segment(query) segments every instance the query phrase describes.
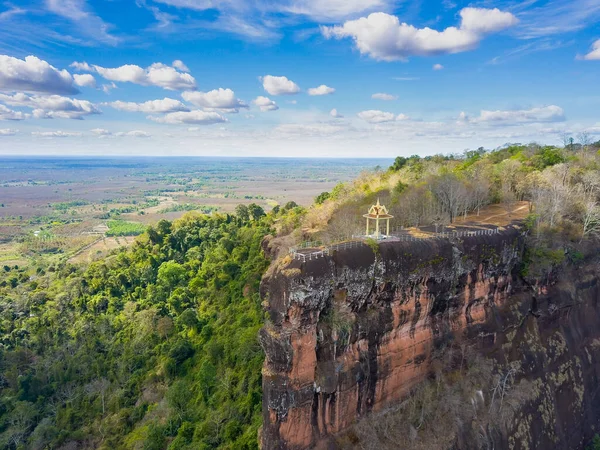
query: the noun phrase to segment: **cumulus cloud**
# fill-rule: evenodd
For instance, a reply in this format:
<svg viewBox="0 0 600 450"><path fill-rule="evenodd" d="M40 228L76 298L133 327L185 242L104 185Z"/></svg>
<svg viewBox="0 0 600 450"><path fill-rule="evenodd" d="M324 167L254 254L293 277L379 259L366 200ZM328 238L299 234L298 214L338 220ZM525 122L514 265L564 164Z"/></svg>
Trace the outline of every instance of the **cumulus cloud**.
<svg viewBox="0 0 600 450"><path fill-rule="evenodd" d="M267 75L261 78L265 91L272 95L290 95L297 94L300 90L299 86L295 83L284 76L275 76Z"/></svg>
<svg viewBox="0 0 600 450"><path fill-rule="evenodd" d="M329 87L325 85L321 85L315 88L309 88L308 90L308 94L312 96L320 96L332 94L335 92L335 88Z"/></svg>
<svg viewBox="0 0 600 450"><path fill-rule="evenodd" d="M438 63L438 64L433 65L433 70L435 71L439 71L444 69L444 66L443 65Z"/></svg>
<svg viewBox="0 0 600 450"><path fill-rule="evenodd" d="M343 118L344 116L340 113L339 113L337 109L336 110L335 108L330 111L330 116L334 118Z"/></svg>
<svg viewBox="0 0 600 450"><path fill-rule="evenodd" d="M372 95L372 99L374 99L386 101L391 101L399 99L397 98L399 97L390 94L384 93L376 93Z"/></svg>
<svg viewBox="0 0 600 450"><path fill-rule="evenodd" d="M580 58L580 59L587 60L600 60L600 39L599 39L592 44L592 50L588 53Z"/></svg>
<svg viewBox="0 0 600 450"><path fill-rule="evenodd" d="M462 52L474 49L486 35L503 30L517 24L518 20L513 14L496 9L475 8L470 7L460 10L461 22L459 27L449 27L440 32L427 27L420 29L405 23L400 23L398 17L381 12L371 14L367 17L349 21L340 26L328 27L322 27L322 31L325 37L338 39L347 38L352 38L357 48L360 52L377 60L389 61L404 60L413 55L424 56Z"/></svg>
<svg viewBox="0 0 600 450"><path fill-rule="evenodd" d="M363 111L358 113L357 116L361 119L367 122L372 123L382 123L391 122L396 120L396 115L389 112L385 112L377 110L369 110Z"/></svg>
<svg viewBox="0 0 600 450"><path fill-rule="evenodd" d="M80 91L74 86L74 79L68 71L64 70L59 70L45 61L33 56L28 56L23 60L5 55L0 55L0 91L21 91L41 93L60 94L75 94Z"/></svg>
<svg viewBox="0 0 600 450"><path fill-rule="evenodd" d="M470 31L482 35L494 33L501 31L517 24L518 20L512 13L501 11L497 8L492 9L468 7L460 10L461 22L461 29Z"/></svg>
<svg viewBox="0 0 600 450"><path fill-rule="evenodd" d="M262 96L258 96L253 102L262 112L273 111L278 110L279 108L276 103L267 97Z"/></svg>
<svg viewBox="0 0 600 450"><path fill-rule="evenodd" d="M108 106L121 111L134 112L141 112L150 114L161 113L166 113L182 111L189 111L189 108L184 104L181 101L169 98L163 98L165 99L160 99L148 101L141 103L117 101L107 103Z"/></svg>
<svg viewBox="0 0 600 450"><path fill-rule="evenodd" d="M78 71L93 72L94 70L95 69L86 62L74 62L70 64L70 67Z"/></svg>
<svg viewBox="0 0 600 450"><path fill-rule="evenodd" d="M115 82L129 82L145 86L155 86L163 88L167 90L194 90L196 87L196 82L193 76L187 73L179 72L174 68L161 63L155 63L146 68L135 65L125 65L115 68L106 68L96 65L92 67L105 79Z"/></svg>
<svg viewBox="0 0 600 450"><path fill-rule="evenodd" d="M18 133L18 130L14 129L6 128L4 129L0 129L0 136L12 136Z"/></svg>
<svg viewBox="0 0 600 450"><path fill-rule="evenodd" d="M134 131L124 132L119 132L115 134L115 136L122 137L127 137L144 138L148 138L152 135L144 131L138 130L132 130Z"/></svg>
<svg viewBox="0 0 600 450"><path fill-rule="evenodd" d="M237 113L242 108L248 108L248 105L236 97L233 90L220 88L208 92L188 91L182 93L183 99L198 107L221 112Z"/></svg>
<svg viewBox="0 0 600 450"><path fill-rule="evenodd" d="M75 132L67 132L59 130L58 131L38 132L34 132L30 133L34 136L47 137L53 138L54 137L64 138L69 137L78 137L82 135L81 133Z"/></svg>
<svg viewBox="0 0 600 450"><path fill-rule="evenodd" d="M0 121L5 120L11 120L16 121L23 120L29 117L29 115L24 113L15 111L8 108L4 105L0 104Z"/></svg>
<svg viewBox="0 0 600 450"><path fill-rule="evenodd" d="M117 88L117 85L113 82L109 84L103 84L102 86L102 90L105 94L109 95L112 90Z"/></svg>
<svg viewBox="0 0 600 450"><path fill-rule="evenodd" d="M192 124L207 125L227 122L227 119L218 113L212 111L192 110L194 111L182 112L173 112L161 117L153 116L148 116L149 119L159 123L172 124Z"/></svg>
<svg viewBox="0 0 600 450"><path fill-rule="evenodd" d="M186 64L182 63L184 62L180 60L177 60L173 61L172 66L173 67L176 69L177 69L182 72L189 73L190 71Z"/></svg>
<svg viewBox="0 0 600 450"><path fill-rule="evenodd" d="M24 93L18 93L13 95L0 94L0 101L11 106L24 107L33 109L33 116L36 118L46 118L44 119L57 118L74 119L81 120L86 116L90 115L101 114L100 109L94 104L86 100L74 99L57 95L42 96L38 95L28 95Z"/></svg>
<svg viewBox="0 0 600 450"><path fill-rule="evenodd" d="M96 86L96 81L92 74L87 74L75 74L74 77L75 84L82 87L86 87L95 88Z"/></svg>
<svg viewBox="0 0 600 450"><path fill-rule="evenodd" d="M526 110L500 110L492 111L482 110L479 117L473 120L474 122L487 123L499 125L508 125L533 123L561 122L566 120L564 110L558 106L554 105L543 107L539 107ZM469 118L461 114L462 119Z"/></svg>

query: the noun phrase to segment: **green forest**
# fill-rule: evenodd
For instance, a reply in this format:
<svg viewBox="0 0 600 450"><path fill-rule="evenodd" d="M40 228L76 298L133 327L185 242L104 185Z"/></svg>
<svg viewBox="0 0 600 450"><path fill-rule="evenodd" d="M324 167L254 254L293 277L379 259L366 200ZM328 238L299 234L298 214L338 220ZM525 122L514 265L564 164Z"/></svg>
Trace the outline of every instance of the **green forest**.
<svg viewBox="0 0 600 450"><path fill-rule="evenodd" d="M261 370L263 355L256 337L263 321L258 289L261 276L269 264L260 250L261 239L269 232L268 217L244 221L228 215L209 217L192 213L173 223L162 221L147 230L129 250L122 250L83 269L65 263L37 264L34 269L4 266L0 281L0 447L10 449L82 448L191 449L214 448L257 449L257 431L261 423Z"/></svg>
<svg viewBox="0 0 600 450"><path fill-rule="evenodd" d="M86 265L73 265L62 259L35 258L27 267L0 266L0 448L13 449L97 448L158 450L167 449L257 449L261 419L261 369L264 356L258 341L258 332L264 321L258 284L270 263L260 247L265 235L274 235L284 249L303 240L339 241L363 225L359 213L379 196L388 203L399 224L410 226L428 225L437 220L447 223L492 204L502 204L509 213L516 202L530 202L526 224L532 235L531 266L523 270L558 265L567 253L563 247L576 248L583 241L600 237L600 156L597 145L574 148L531 145L511 146L492 152L481 149L456 156L398 157L390 169L376 169L320 195L308 210L290 202L267 213L256 204L238 206L234 215L189 213L174 222L162 221L146 229L128 249L114 250L110 256ZM112 230L117 234L133 231L126 222L115 222Z"/></svg>

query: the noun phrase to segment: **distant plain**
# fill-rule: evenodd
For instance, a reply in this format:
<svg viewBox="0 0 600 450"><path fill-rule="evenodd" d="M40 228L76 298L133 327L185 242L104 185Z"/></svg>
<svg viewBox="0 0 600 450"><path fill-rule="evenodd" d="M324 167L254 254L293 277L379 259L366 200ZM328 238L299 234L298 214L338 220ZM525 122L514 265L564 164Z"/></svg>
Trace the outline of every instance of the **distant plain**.
<svg viewBox="0 0 600 450"><path fill-rule="evenodd" d="M25 264L29 258L40 256L65 255L78 262L89 261L117 247L131 244L133 236L149 225L163 219L176 219L188 211L229 213L239 204L255 203L266 209L292 201L304 206L312 204L314 197L341 182L352 180L362 171L389 166L391 159L346 159L159 157L78 158L70 157L0 157L0 264Z"/></svg>

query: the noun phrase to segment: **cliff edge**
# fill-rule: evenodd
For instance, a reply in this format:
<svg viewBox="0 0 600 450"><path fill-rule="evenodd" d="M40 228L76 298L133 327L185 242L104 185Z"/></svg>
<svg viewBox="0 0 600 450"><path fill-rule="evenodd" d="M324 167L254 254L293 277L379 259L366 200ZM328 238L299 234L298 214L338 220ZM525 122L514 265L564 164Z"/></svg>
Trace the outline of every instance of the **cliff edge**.
<svg viewBox="0 0 600 450"><path fill-rule="evenodd" d="M366 245L336 251L317 259L304 262L288 257L274 263L262 281L261 292L270 319L259 336L266 355L263 371L263 420L262 443L264 449L303 449L318 446L339 447L335 439L368 414L378 414L401 400L436 370L433 355L450 340L461 341L512 370L518 378L529 379L536 390L515 411L511 432L492 436L496 448L581 448L600 418L600 405L594 405L600 370L600 313L597 307L600 297L598 260L591 261L543 285L530 286L519 274L524 250L524 237L519 227L510 227L501 234L408 242L382 242L373 247ZM478 448L473 441L457 439L451 445L457 448Z"/></svg>

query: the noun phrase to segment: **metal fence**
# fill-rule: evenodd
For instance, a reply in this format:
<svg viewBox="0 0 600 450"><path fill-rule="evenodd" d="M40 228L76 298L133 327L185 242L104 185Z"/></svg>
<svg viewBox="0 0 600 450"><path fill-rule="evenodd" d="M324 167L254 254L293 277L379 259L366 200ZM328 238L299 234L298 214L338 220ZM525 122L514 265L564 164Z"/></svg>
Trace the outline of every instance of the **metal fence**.
<svg viewBox="0 0 600 450"><path fill-rule="evenodd" d="M304 262L325 257L330 255L335 251L365 246L369 245L364 241L370 237L364 236L353 236L347 240L337 243L325 246L320 241L311 241L305 242L295 247L290 248L289 253L293 258ZM395 234L379 239L380 241L399 242L416 242L434 239L447 239L478 236L493 235L501 233L497 227L496 229L491 229L467 231L450 231L435 233L425 236L413 236L409 234Z"/></svg>

